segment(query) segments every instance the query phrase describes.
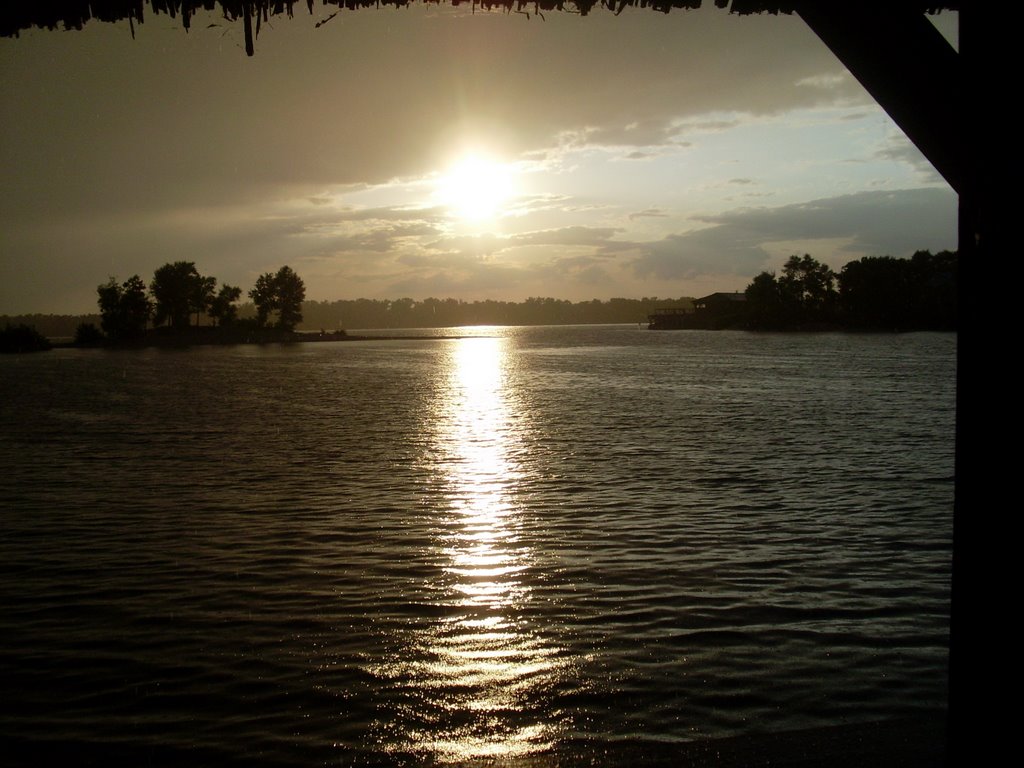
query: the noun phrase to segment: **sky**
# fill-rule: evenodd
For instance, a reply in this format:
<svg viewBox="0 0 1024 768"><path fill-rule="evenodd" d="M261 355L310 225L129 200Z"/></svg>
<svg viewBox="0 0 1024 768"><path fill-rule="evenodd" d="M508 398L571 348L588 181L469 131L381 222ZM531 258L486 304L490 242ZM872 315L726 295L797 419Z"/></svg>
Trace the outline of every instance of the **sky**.
<svg viewBox="0 0 1024 768"><path fill-rule="evenodd" d="M837 270L854 258L956 248L956 196L900 130L797 16L734 16L713 7L664 14L630 7L621 13L523 15L418 6L348 11L326 8L271 20L260 32L254 58L245 57L242 26L212 15L196 18L187 34L178 19L149 14L132 39L128 24L88 23L83 31L30 31L0 44L0 314L95 312L97 284L138 274L148 282L157 266L181 259L247 293L259 275L289 264L305 281L308 300L457 298L520 301L535 295L574 300L694 296L742 289L762 270L777 271L790 255L808 253ZM931 20L955 43L958 15L946 12Z"/></svg>

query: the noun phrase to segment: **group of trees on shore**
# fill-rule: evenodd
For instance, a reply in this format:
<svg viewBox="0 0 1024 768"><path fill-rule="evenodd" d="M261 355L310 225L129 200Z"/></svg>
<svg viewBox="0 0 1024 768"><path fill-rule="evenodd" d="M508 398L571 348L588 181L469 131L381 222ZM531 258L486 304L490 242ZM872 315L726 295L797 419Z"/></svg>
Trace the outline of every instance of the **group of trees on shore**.
<svg viewBox="0 0 1024 768"><path fill-rule="evenodd" d="M205 331L216 329L217 340L279 340L303 323L306 329L420 328L471 325L517 325L619 323L640 322L660 309L669 308L687 313L680 327L739 328L762 330L806 330L836 328L871 330L957 330L957 252L918 251L909 259L884 256L865 257L848 263L838 273L807 255L790 257L779 273L761 272L746 288L742 302L730 302L727 312L693 313L693 298L656 298L572 301L537 297L520 302L435 299L305 301L305 284L289 266L259 276L248 295L252 303L239 304L242 289L225 284L218 289L216 278L200 275L193 262L174 262L158 268L148 286L137 274L120 283L115 277L97 288L100 315L84 316L57 315L2 316L1 352L47 347L46 338L75 336L78 343L133 342L153 332L171 337L189 333L206 315L210 321Z"/></svg>
<svg viewBox="0 0 1024 768"><path fill-rule="evenodd" d="M204 315L211 319L214 326L222 328L243 324L252 324L261 329L267 327L272 314L276 312L277 320L273 328L291 332L302 319L302 306L305 296L305 287L301 278L288 266L281 267L277 272L260 275L249 295L256 308L255 320L240 321L236 303L241 297L241 288L225 284L218 289L216 277L200 275L194 262L179 261L165 264L157 269L149 286L136 274L121 283L114 277L97 287L102 334L92 324L84 323L77 328L76 340L81 343L96 343L105 338L118 342L131 342L141 339L150 327L180 334L191 328L193 315L197 327Z"/></svg>
<svg viewBox="0 0 1024 768"><path fill-rule="evenodd" d="M909 260L886 256L862 258L848 263L837 273L808 255L790 257L778 277L772 272L762 272L745 288L746 304L739 324L754 329L810 328L828 326L878 330L955 330L957 326L958 265L956 252L943 251L933 255L928 251L918 251Z"/></svg>
<svg viewBox="0 0 1024 768"><path fill-rule="evenodd" d="M301 305L302 321L296 321L296 327L309 330L426 328L471 325L525 325L635 323L641 322L658 307L692 307L692 299L687 297L671 298L646 297L639 299L615 298L604 300L571 301L547 297L535 297L519 302L489 300L481 301L429 298L417 301L411 298L388 299L360 299L329 301L305 300ZM74 336L78 327L83 324L97 325L97 334L102 322L101 315L37 315L0 316L0 322L23 323L36 328L43 334L53 338ZM229 327L239 328L259 322L257 306L250 301L234 305L237 315Z"/></svg>
<svg viewBox="0 0 1024 768"><path fill-rule="evenodd" d="M50 341L33 326L23 323L13 324L6 322L0 332L0 353L22 353L44 351L52 348Z"/></svg>

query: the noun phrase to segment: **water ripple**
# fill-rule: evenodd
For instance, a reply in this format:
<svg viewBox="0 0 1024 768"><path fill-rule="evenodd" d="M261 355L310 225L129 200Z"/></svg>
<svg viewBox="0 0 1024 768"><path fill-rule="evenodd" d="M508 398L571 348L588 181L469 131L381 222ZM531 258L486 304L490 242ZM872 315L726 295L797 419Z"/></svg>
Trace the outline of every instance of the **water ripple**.
<svg viewBox="0 0 1024 768"><path fill-rule="evenodd" d="M485 338L129 353L66 350L0 362L0 677L17 708L0 729L26 763L74 754L76 763L401 764L564 754L585 763L624 743L644 745L900 717L942 709L945 702L951 536L954 336L921 334L898 336L653 334L617 327L577 329L496 329Z"/></svg>

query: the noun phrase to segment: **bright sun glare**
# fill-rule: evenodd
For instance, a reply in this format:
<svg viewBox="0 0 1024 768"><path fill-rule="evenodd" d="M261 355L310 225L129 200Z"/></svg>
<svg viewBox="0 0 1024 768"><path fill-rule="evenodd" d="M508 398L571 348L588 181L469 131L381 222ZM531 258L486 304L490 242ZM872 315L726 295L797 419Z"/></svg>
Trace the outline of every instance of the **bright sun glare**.
<svg viewBox="0 0 1024 768"><path fill-rule="evenodd" d="M502 208L515 194L514 174L510 166L483 154L465 154L456 162L437 180L435 193L441 204L446 206L454 215L465 221L476 222L495 218L502 212Z"/></svg>

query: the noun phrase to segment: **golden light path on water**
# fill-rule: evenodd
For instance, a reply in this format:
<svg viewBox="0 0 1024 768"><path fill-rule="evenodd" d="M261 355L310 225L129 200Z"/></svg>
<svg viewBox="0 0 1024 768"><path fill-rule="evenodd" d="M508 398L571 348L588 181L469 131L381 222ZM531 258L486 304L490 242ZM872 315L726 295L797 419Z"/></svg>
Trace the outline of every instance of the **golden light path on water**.
<svg viewBox="0 0 1024 768"><path fill-rule="evenodd" d="M507 384L509 372L509 341L503 338L463 338L453 343L449 360L448 399L439 415L439 446L443 453L449 519L440 540L447 603L455 610L424 633L424 654L430 661L422 672L421 682L434 691L446 712L436 728L408 734L416 750L443 761L512 757L540 752L553 746L553 723L544 721L539 703L565 663L557 658L557 651L533 633L522 616L532 597L527 578L535 555L519 534L523 511L516 505L514 489L521 470L515 458L523 434Z"/></svg>

